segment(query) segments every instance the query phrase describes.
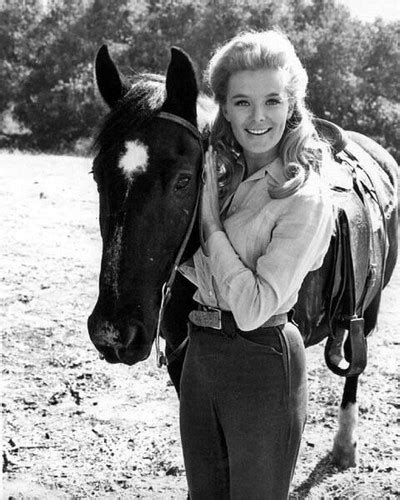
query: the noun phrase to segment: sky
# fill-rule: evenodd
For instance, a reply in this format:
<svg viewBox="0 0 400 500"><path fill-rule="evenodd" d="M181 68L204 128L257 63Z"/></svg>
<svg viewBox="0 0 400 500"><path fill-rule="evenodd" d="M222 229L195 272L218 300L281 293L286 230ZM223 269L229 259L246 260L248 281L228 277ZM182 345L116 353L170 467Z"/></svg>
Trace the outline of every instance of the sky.
<svg viewBox="0 0 400 500"><path fill-rule="evenodd" d="M363 21L372 21L377 17L381 17L386 21L400 21L400 0L336 0L337 3L341 3L347 5L353 15ZM50 0L41 0L44 6L51 4ZM90 3L90 0L86 0L86 3Z"/></svg>
<svg viewBox="0 0 400 500"><path fill-rule="evenodd" d="M400 0L339 0L339 3L347 5L354 16L364 21L372 21L377 17L381 17L386 21L391 21L400 20Z"/></svg>

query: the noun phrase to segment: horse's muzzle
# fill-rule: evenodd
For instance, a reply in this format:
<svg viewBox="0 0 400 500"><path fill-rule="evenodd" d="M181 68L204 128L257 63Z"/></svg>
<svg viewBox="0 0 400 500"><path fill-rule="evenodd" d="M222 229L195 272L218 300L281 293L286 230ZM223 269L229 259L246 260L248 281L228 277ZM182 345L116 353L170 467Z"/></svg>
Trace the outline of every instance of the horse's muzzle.
<svg viewBox="0 0 400 500"><path fill-rule="evenodd" d="M126 321L122 324L115 324L103 318L94 311L88 319L88 329L90 338L95 347L99 351L100 357L111 363L121 363L129 365L133 365L148 358L153 343L146 341L146 330L142 322L132 318Z"/></svg>

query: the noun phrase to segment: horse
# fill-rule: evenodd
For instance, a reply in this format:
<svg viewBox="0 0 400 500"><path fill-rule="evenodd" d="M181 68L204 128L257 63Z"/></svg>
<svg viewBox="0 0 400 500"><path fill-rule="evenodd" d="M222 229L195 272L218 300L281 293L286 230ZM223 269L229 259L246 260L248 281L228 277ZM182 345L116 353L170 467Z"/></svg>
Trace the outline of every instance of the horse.
<svg viewBox="0 0 400 500"><path fill-rule="evenodd" d="M165 76L150 73L138 74L129 79L121 74L104 44L98 52L94 63L98 91L110 109L101 126L95 141L96 153L93 164L93 174L99 193L99 221L103 246L97 302L88 319L89 336L101 357L110 363L133 365L148 358L155 340L157 351L160 334L165 338L168 373L179 395L179 385L187 339L187 320L189 312L195 308L193 285L177 272L178 265L191 257L200 245L198 207L204 150L207 146L207 136L216 108L211 99L199 91L195 68L190 58L182 49L171 47L171 58ZM339 423L333 446L332 459L344 469L357 463L356 439L358 378L366 363L366 337L375 329L382 290L390 280L397 259L397 164L387 152L372 140L355 132L344 132L338 127L320 121L320 130L330 143L344 181L332 189L338 208L336 230L321 268L308 274L302 285L292 319L299 325L306 347L328 338L325 356L330 369L346 377L339 413ZM348 360L348 368L341 368L336 361L341 356ZM345 145L350 152L340 160ZM373 204L375 211L365 209Z"/></svg>

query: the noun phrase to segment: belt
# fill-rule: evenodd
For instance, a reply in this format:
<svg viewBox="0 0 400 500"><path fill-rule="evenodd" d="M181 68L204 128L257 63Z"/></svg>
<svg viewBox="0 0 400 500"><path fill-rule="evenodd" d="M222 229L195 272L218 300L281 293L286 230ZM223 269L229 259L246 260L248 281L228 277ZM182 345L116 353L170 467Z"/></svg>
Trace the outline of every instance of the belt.
<svg viewBox="0 0 400 500"><path fill-rule="evenodd" d="M223 311L216 308L205 306L200 306L202 310L194 310L189 313L189 320L197 326L219 330L225 333L232 334L237 330L241 330L237 326L231 311ZM288 320L288 314L282 313L271 317L259 327L264 328L285 324Z"/></svg>

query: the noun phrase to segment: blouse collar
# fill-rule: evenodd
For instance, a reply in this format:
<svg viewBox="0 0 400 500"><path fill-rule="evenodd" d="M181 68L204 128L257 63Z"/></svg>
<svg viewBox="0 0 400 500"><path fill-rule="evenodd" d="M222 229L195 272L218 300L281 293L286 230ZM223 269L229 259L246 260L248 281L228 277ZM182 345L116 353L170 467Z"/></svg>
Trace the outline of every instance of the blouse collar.
<svg viewBox="0 0 400 500"><path fill-rule="evenodd" d="M273 180L280 184L282 184L287 181L286 177L284 176L284 172L283 163L280 157L276 157L276 158L259 169L250 176L244 180L245 170L245 159L242 153L237 160L237 165L241 170L241 176L242 182L246 182L258 180L264 178L268 173L272 178Z"/></svg>

